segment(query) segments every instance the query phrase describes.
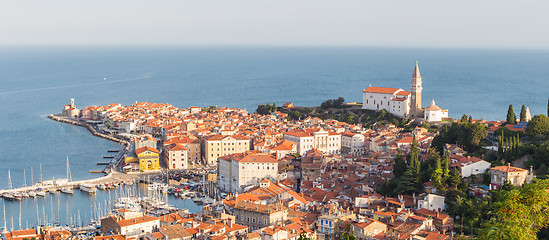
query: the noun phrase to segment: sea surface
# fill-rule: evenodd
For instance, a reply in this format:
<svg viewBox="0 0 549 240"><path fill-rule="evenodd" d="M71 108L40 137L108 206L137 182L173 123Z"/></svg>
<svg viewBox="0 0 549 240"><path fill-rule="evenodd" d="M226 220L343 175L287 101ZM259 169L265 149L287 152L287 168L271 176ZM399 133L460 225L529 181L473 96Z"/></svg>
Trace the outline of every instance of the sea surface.
<svg viewBox="0 0 549 240"><path fill-rule="evenodd" d="M128 105L137 101L168 103L178 107L197 106L220 106L246 108L252 113L258 105L275 102L278 106L288 102L303 106L317 106L326 99L344 97L347 102L362 101L362 90L370 86L394 87L409 90L414 63L418 60L423 81L423 107L428 106L433 98L441 108L448 109L451 117L459 118L463 114L471 115L476 119L496 120L505 118L509 104L513 104L517 116L522 104L530 107L532 115L546 113L549 90L549 49L517 49L396 48L306 47L117 47L111 46L77 47L14 47L2 46L0 50L0 188L8 188L8 170L11 171L12 187L22 186L40 180L40 165L42 165L42 179L66 178L66 158L69 158L72 178L76 180L98 177L89 170L103 170L95 163L103 162L108 150L121 148L118 144L93 136L84 128L60 123L47 119L48 114L58 113L73 97L78 108L113 103ZM79 194L57 197L72 203L66 208L71 214L89 211L91 202L109 199L104 192L92 198ZM37 222L36 211L31 205L42 200L23 200L22 222ZM7 218L14 217L18 227L19 203L6 202ZM47 214L50 205L43 205ZM0 221L4 218L0 210Z"/></svg>

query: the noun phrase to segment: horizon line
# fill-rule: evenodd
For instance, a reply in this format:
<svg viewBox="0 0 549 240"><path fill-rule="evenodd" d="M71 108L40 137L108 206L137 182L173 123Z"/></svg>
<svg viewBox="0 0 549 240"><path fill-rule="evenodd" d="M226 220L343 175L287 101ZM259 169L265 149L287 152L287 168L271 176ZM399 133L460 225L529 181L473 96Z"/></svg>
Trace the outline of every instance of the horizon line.
<svg viewBox="0 0 549 240"><path fill-rule="evenodd" d="M549 45L498 45L454 44L456 45L448 44L433 45L425 44L413 44L409 45L403 44L375 44L353 45L320 44L246 44L120 44L114 43L110 44L92 43L86 43L82 44L74 43L59 43L33 44L25 43L21 44L7 43L0 43L0 48L9 47L14 47L18 48L23 47L103 47L147 47L170 48L187 48L191 47L206 48L297 48L378 48L416 48L439 49L481 49L530 50L549 50Z"/></svg>

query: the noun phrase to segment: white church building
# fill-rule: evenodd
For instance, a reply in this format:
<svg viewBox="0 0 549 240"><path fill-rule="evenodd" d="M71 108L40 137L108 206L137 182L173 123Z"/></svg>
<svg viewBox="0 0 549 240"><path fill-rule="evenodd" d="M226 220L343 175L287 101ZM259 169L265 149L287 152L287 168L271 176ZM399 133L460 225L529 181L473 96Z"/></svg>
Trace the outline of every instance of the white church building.
<svg viewBox="0 0 549 240"><path fill-rule="evenodd" d="M363 109L375 110L379 110L384 109L388 112L395 115L402 117L407 117L410 113L410 100L411 92L403 90L399 88L373 87L371 86L364 90L363 91Z"/></svg>
<svg viewBox="0 0 549 240"><path fill-rule="evenodd" d="M425 107L424 116L424 120L428 122L437 122L441 121L446 118L448 118L448 110L446 109L442 109L436 105L434 100L433 99L431 105L426 108Z"/></svg>
<svg viewBox="0 0 549 240"><path fill-rule="evenodd" d="M448 117L448 110L444 110L435 105L433 100L432 104L423 111L422 106L422 80L417 61L412 76L411 87L409 92L399 88L375 87L371 86L363 90L363 104L362 109L375 110L380 110L384 109L391 114L401 117L407 117L422 118L427 121L431 122L440 121Z"/></svg>
<svg viewBox="0 0 549 240"><path fill-rule="evenodd" d="M417 61L415 67L413 74L411 84L411 91L405 91L399 88L373 87L371 86L363 91L363 105L362 109L375 110L379 110L384 109L388 112L397 116L404 117L414 116L415 117L424 116L421 107L421 100L422 82Z"/></svg>

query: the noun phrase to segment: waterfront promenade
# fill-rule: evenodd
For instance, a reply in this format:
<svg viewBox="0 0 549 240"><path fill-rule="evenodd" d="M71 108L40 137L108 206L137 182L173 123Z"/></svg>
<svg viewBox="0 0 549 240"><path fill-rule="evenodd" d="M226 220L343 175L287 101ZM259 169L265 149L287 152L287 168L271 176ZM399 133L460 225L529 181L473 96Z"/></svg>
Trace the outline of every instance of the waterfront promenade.
<svg viewBox="0 0 549 240"><path fill-rule="evenodd" d="M112 141L116 142L122 145L129 146L130 144L128 141L110 136L102 133L100 133L91 125L87 123L71 119L71 118L66 117L62 117L51 114L50 116L49 114L49 118L55 121L66 123L73 125L80 126L87 128L94 136L96 136Z"/></svg>
<svg viewBox="0 0 549 240"><path fill-rule="evenodd" d="M158 173L129 174L125 174L117 172L112 172L107 175L102 177L84 180L74 181L64 183L57 185L45 185L41 183L49 181L43 181L31 186L9 189L0 190L0 194L6 193L19 192L26 192L31 190L35 190L39 188L45 191L57 191L65 187L73 188L77 188L82 185L86 184L95 185L117 183L127 182L138 181L149 175Z"/></svg>

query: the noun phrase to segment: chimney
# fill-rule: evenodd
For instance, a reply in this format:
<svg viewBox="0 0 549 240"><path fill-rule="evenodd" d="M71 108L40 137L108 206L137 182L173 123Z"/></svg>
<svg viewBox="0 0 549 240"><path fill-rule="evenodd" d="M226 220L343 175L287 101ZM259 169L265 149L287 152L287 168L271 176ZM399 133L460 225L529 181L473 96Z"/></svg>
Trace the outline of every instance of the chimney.
<svg viewBox="0 0 549 240"><path fill-rule="evenodd" d="M380 211L380 206L378 204L376 207L376 211Z"/></svg>

